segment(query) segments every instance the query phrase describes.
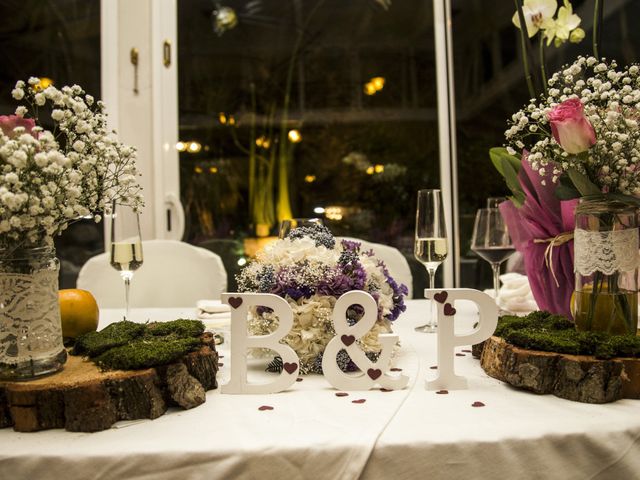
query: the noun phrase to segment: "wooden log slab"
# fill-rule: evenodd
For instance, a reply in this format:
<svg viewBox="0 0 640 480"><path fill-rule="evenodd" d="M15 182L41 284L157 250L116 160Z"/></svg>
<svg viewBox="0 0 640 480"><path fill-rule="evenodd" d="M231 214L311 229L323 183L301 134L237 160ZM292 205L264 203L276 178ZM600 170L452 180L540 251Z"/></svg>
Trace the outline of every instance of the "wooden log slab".
<svg viewBox="0 0 640 480"><path fill-rule="evenodd" d="M510 385L540 394L551 394L564 399L586 403L609 403L623 398L640 399L640 358L616 358L605 360L597 359L592 356L574 355L528 350L514 346L503 339L495 336L484 342L481 357L481 365L487 374Z"/></svg>
<svg viewBox="0 0 640 480"><path fill-rule="evenodd" d="M54 428L64 428L70 431L92 432L107 429L119 420L153 419L163 415L169 406L196 407L205 401L204 391L217 388L218 357L212 335L206 332L203 336L203 346L198 350L188 354L175 364L140 370L118 370L102 371L92 361L76 356L69 356L64 368L56 374L28 381L14 382L0 381L0 429L12 426L16 431L30 432Z"/></svg>

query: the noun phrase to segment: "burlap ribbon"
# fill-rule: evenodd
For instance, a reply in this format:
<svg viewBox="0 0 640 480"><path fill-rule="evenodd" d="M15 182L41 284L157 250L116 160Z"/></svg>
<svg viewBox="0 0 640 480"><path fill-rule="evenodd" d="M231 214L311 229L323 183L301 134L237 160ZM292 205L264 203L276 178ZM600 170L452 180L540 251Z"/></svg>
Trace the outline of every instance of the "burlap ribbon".
<svg viewBox="0 0 640 480"><path fill-rule="evenodd" d="M555 284L559 289L559 284L554 270L552 261L553 257L553 251L554 247L560 246L574 239L574 232L572 231L570 232L564 232L554 237L549 238L545 239L534 239L533 242L537 244L548 243L544 253L546 267L551 271Z"/></svg>

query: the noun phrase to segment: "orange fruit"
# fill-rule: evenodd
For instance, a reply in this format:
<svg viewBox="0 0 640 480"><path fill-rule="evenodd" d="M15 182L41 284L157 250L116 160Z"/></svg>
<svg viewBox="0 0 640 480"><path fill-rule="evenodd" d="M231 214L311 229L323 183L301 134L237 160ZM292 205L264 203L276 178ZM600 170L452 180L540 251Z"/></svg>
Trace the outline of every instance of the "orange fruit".
<svg viewBox="0 0 640 480"><path fill-rule="evenodd" d="M99 311L97 303L94 297L89 291L78 289L63 289L59 291L59 300L61 319L63 337L68 338L75 338L85 333L97 330L99 318Z"/></svg>

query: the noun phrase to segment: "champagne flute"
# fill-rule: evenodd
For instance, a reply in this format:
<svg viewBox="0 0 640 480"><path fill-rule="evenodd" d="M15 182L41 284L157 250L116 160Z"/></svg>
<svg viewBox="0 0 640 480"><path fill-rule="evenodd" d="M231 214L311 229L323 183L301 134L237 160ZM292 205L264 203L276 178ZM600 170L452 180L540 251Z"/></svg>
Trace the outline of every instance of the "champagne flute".
<svg viewBox="0 0 640 480"><path fill-rule="evenodd" d="M125 311L124 320L130 320L130 283L134 273L143 263L143 256L141 240L139 216L138 212L131 207L126 205L119 205L114 201L112 205L111 224L110 262L112 267L119 271L124 281L125 291Z"/></svg>
<svg viewBox="0 0 640 480"><path fill-rule="evenodd" d="M496 299L498 298L499 288L500 265L515 252L515 249L508 232L507 226L500 212L497 208L478 209L476 216L471 244L471 250L490 263L493 271L493 278L494 294Z"/></svg>
<svg viewBox="0 0 640 480"><path fill-rule="evenodd" d="M280 224L278 238L282 239L286 238L290 231L296 228L315 225L324 225L322 218L294 218L290 219L283 220Z"/></svg>
<svg viewBox="0 0 640 480"><path fill-rule="evenodd" d="M437 189L418 190L414 251L415 258L425 266L429 275L429 288L433 289L435 285L435 275L438 267L447 258L448 248L444 213L442 204L441 191ZM434 333L437 327L435 315L432 309L428 323L418 327L414 330L425 333Z"/></svg>

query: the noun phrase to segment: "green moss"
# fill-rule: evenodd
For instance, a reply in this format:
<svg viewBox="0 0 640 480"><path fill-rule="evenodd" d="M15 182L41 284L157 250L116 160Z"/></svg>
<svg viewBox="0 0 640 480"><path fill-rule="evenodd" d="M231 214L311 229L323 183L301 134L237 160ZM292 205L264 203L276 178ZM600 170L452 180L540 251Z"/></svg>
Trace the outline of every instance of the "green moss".
<svg viewBox="0 0 640 480"><path fill-rule="evenodd" d="M203 323L199 320L177 319L177 320L166 322L157 322L149 324L147 331L151 336L163 336L174 335L180 337L198 337L203 333L205 328Z"/></svg>
<svg viewBox="0 0 640 480"><path fill-rule="evenodd" d="M581 355L592 355L603 359L617 357L640 357L640 337L633 335L611 335L601 332L579 332L575 330L574 324L565 317L544 312L534 312L524 317L504 316L499 319L495 335L503 338L510 343L519 347L534 350Z"/></svg>
<svg viewBox="0 0 640 480"><path fill-rule="evenodd" d="M121 321L109 325L99 332L91 332L77 338L73 351L73 355L86 355L90 357L94 357L112 348L124 345L143 335L146 330L146 325L127 321Z"/></svg>
<svg viewBox="0 0 640 480"><path fill-rule="evenodd" d="M200 337L204 330L204 325L201 321L184 319L180 319L169 322L157 322L146 324L139 324L127 321L117 322L106 327L99 332L92 332L77 338L72 354L88 356L99 365L105 368L118 369L138 369L167 364L173 362L201 345Z"/></svg>
<svg viewBox="0 0 640 480"><path fill-rule="evenodd" d="M96 363L102 367L112 369L131 370L149 368L155 366L168 364L174 362L189 352L197 348L201 343L199 338L194 338L168 339L164 337L153 337L135 341L129 344L111 349L103 353L95 359Z"/></svg>

